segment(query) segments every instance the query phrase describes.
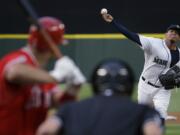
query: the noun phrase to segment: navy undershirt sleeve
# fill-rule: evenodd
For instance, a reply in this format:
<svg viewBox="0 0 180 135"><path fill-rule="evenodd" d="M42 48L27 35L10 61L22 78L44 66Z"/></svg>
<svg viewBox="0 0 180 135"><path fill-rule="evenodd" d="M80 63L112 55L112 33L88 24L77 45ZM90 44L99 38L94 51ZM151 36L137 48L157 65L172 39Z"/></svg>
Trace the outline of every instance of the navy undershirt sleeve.
<svg viewBox="0 0 180 135"><path fill-rule="evenodd" d="M177 49L175 50L170 50L172 60L171 61L170 67L173 67L179 60L179 50Z"/></svg>
<svg viewBox="0 0 180 135"><path fill-rule="evenodd" d="M140 45L141 45L140 38L139 40L139 35L136 33L130 31L121 24L114 20L111 22L113 26L114 25L118 30L118 31L124 35L129 39L135 42Z"/></svg>

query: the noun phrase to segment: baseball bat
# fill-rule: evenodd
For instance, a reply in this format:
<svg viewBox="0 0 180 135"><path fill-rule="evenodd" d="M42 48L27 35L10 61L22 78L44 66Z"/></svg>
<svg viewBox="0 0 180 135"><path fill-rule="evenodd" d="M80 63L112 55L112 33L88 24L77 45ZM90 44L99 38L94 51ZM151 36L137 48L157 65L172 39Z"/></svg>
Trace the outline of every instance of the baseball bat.
<svg viewBox="0 0 180 135"><path fill-rule="evenodd" d="M50 50L51 50L57 59L61 58L63 56L60 50L56 45L50 36L45 29L38 21L38 15L34 9L32 5L29 1L30 0L18 0L18 3L21 8L26 16L27 16L28 21L33 24L36 25L36 26L39 30L42 35L46 41Z"/></svg>

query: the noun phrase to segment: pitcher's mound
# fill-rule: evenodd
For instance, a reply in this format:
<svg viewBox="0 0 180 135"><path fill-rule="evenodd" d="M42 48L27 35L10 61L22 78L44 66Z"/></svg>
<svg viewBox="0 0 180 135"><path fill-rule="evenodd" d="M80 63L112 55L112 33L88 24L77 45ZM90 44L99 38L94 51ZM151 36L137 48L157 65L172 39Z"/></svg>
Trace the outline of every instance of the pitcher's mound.
<svg viewBox="0 0 180 135"><path fill-rule="evenodd" d="M169 113L168 114L168 115L166 119L167 124L168 123L175 124L180 124L180 112L171 112Z"/></svg>

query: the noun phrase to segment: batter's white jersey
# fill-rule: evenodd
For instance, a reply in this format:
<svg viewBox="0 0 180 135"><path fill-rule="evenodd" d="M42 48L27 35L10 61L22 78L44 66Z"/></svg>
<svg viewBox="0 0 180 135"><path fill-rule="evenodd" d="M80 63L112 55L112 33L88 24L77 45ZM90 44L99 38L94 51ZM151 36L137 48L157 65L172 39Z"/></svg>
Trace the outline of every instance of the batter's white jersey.
<svg viewBox="0 0 180 135"><path fill-rule="evenodd" d="M171 94L171 90L165 90L162 86L158 78L160 74L164 73L170 68L171 60L171 55L170 51L165 43L166 42L162 39L155 38L142 36L143 35L139 35L140 41L142 46L140 46L144 51L145 62L144 65L143 71L139 80L138 89L138 102L141 103L147 104L151 104L153 103L155 108L159 111L162 117L166 119L167 117L167 111L170 99Z"/></svg>

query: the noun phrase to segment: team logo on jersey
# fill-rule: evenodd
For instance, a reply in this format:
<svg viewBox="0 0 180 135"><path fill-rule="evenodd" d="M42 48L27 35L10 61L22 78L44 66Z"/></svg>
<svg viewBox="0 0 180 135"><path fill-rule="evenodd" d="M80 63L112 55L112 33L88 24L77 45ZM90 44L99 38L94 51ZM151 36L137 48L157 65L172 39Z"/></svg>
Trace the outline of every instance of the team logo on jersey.
<svg viewBox="0 0 180 135"><path fill-rule="evenodd" d="M157 57L155 57L153 61L154 62L160 65L162 65L166 66L168 62L167 60L163 60Z"/></svg>

